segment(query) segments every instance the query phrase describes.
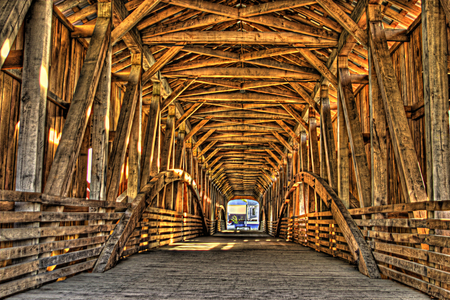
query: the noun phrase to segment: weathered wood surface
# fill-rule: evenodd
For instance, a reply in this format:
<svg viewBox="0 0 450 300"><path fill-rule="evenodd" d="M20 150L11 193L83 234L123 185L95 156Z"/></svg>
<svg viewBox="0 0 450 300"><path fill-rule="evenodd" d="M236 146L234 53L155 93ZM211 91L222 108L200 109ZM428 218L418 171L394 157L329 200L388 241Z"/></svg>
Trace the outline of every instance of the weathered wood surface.
<svg viewBox="0 0 450 300"><path fill-rule="evenodd" d="M450 184L444 184L450 182L450 141L448 109L448 70L447 66L448 58L448 35L446 29L445 15L442 7L440 1L431 0L423 3L422 8L422 19L423 55L424 69L423 73L424 89L425 129L426 152L427 168L427 189L428 199L433 201L446 200L450 199ZM437 213L436 216L441 218L450 216L450 213Z"/></svg>
<svg viewBox="0 0 450 300"><path fill-rule="evenodd" d="M112 49L110 48L107 53L101 75L99 84L93 106L92 127L91 131L92 135L92 160L90 190L90 198L105 201L106 199L106 184L109 149L109 124L105 124L109 120L111 96L111 65Z"/></svg>
<svg viewBox="0 0 450 300"><path fill-rule="evenodd" d="M31 5L32 1L33 0L15 1L2 0L0 3L1 10L0 17L0 48L1 52L0 59L0 68L2 67L12 47L17 34L20 28Z"/></svg>
<svg viewBox="0 0 450 300"><path fill-rule="evenodd" d="M350 145L354 169L357 182L358 197L362 207L366 207L371 206L370 179L370 175L367 157L365 152L363 138L359 116L354 95L352 90L351 83L349 76L349 71L345 65L339 65L339 75L340 81L339 85L341 101ZM339 57L339 64L342 60L346 60L346 57Z"/></svg>
<svg viewBox="0 0 450 300"><path fill-rule="evenodd" d="M52 4L47 1L33 1L29 10L25 25L24 62L22 73L20 116L20 125L16 165L16 191L41 192L44 184L43 171L45 146L43 142L46 136L46 126L47 96L49 84L49 70L51 50L52 14ZM14 211L38 211L42 208L38 203L18 202L14 206ZM15 245L36 244L40 241L34 238L33 240L16 242ZM39 223L17 225L24 227L38 227Z"/></svg>
<svg viewBox="0 0 450 300"><path fill-rule="evenodd" d="M116 132L117 134L114 139L112 149L109 155L108 164L107 178L106 182L107 196L108 201L113 201L117 197L119 190L120 180L122 173L131 132L134 117L137 104L139 100L141 69L141 63L132 66L131 76L126 91L121 108Z"/></svg>
<svg viewBox="0 0 450 300"><path fill-rule="evenodd" d="M106 18L99 18L96 23L96 28L89 48L83 66L71 104L64 126L60 142L56 152L44 192L55 195L61 196L66 194L70 184L68 183L71 177L74 165L79 153L80 147L91 111L93 101L103 65L104 60L109 44L109 34L111 27L110 19Z"/></svg>
<svg viewBox="0 0 450 300"><path fill-rule="evenodd" d="M343 299L360 298L362 294L371 299L429 299L427 295L389 280L375 280L362 275L347 263L297 244L289 243L262 233L244 232L236 235L223 233L210 237L199 237L194 241L180 242L164 247L132 256L119 264L113 269L103 274L86 273L11 297L11 299L47 299L53 297L77 298L124 299L131 297L183 299L203 299L214 297L226 299L247 298L312 298ZM248 268L242 268L243 261L251 254L254 259L248 264ZM292 278L301 278L301 284L292 284ZM244 285L235 275L248 278ZM258 279L253 276L254 270L258 270ZM153 288L146 288L149 283ZM275 263L277 270L272 269Z"/></svg>
<svg viewBox="0 0 450 300"><path fill-rule="evenodd" d="M370 44L373 58L384 106L386 113L386 117L394 151L396 162L404 196L410 202L427 201L427 197L424 184L407 120L400 91L388 49L384 31L381 22L372 22L369 24L370 34Z"/></svg>
<svg viewBox="0 0 450 300"><path fill-rule="evenodd" d="M328 181L331 187L337 190L338 184L338 174L337 165L335 140L331 118L330 104L329 100L328 91L328 86L322 84L321 91L321 107L322 131L323 135L321 139L324 143L325 161L327 171L327 175Z"/></svg>

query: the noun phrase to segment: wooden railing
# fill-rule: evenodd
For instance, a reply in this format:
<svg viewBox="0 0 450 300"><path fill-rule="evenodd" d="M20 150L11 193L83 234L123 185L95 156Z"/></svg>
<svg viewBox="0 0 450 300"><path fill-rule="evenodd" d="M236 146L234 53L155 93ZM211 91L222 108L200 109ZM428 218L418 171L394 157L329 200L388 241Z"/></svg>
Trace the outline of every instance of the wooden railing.
<svg viewBox="0 0 450 300"><path fill-rule="evenodd" d="M390 278L410 286L441 299L450 299L450 219L419 219L407 218L415 211L450 211L450 201L429 201L422 202L371 207L355 209L351 209L350 213L356 218L364 215L366 219L355 220L372 249L375 259L382 274Z"/></svg>
<svg viewBox="0 0 450 300"><path fill-rule="evenodd" d="M124 212L131 205L118 202L93 201L84 199L52 197L41 194L9 191L0 191L0 207L11 211L0 211L0 240L1 244L0 255L1 266L0 271L0 298L52 281L87 270L92 269L105 243L114 229L118 220L123 216ZM64 205L64 212L12 212L15 202L24 202L45 205ZM95 213L89 212L89 208L105 208L114 212L102 213ZM60 227L44 227L51 222L60 222ZM54 242L42 242L41 238L56 237Z"/></svg>
<svg viewBox="0 0 450 300"><path fill-rule="evenodd" d="M144 186L133 201L131 207L125 212L124 216L119 222L116 228L106 243L94 267L93 272L103 272L115 266L115 265L126 250L127 243L136 228L142 220L145 212L148 207L152 207L157 195L162 191L164 187L171 183L180 181L186 183L191 190L193 197L197 202L204 235L208 235L208 227L205 220L198 190L196 184L190 175L182 170L172 169L160 173Z"/></svg>
<svg viewBox="0 0 450 300"><path fill-rule="evenodd" d="M351 253L350 249L343 234L335 220L331 217L331 212L323 212L321 213L311 213L282 219L280 234L279 236L289 241L301 244L317 250L317 251L326 253L335 257L340 257L354 264L355 260Z"/></svg>
<svg viewBox="0 0 450 300"><path fill-rule="evenodd" d="M146 185L132 203L113 202L49 196L44 194L9 191L0 191L0 298L5 297L56 280L60 280L80 272L94 269L105 250L107 244L117 246L116 256L112 257L113 265L122 257L141 251L192 238L208 233L199 201L199 216L151 207L155 195L168 184L177 181L186 182L193 192L194 198L198 199L198 191L190 176L181 170L169 170L159 174ZM47 206L64 206L63 212L42 211L30 212L15 212L14 207L19 202ZM58 227L45 226L56 223L60 223ZM52 236L54 241L45 241Z"/></svg>
<svg viewBox="0 0 450 300"><path fill-rule="evenodd" d="M349 212L337 195L335 191L329 186L325 180L313 173L306 172L302 172L297 175L299 182L293 183L291 188L286 192L285 199L288 199L289 194L293 192L301 183L308 186L314 190L315 195L314 199L318 200L316 207L330 213L338 225L348 245L354 259L357 263L359 271L370 278L379 278L380 274L370 248L367 244L361 232L351 216ZM285 201L281 206L279 213L277 228L274 235L279 236L283 217L288 203ZM321 219L325 216L317 215Z"/></svg>
<svg viewBox="0 0 450 300"><path fill-rule="evenodd" d="M122 256L128 256L143 251L181 241L184 241L198 236L203 234L203 229L201 217L185 213L180 213L175 211L157 208L148 207L143 214L141 220L137 225L130 237L124 249Z"/></svg>
<svg viewBox="0 0 450 300"><path fill-rule="evenodd" d="M434 211L450 211L450 201L429 201L412 203L349 209L347 211L358 230L372 250L372 255L383 277L392 279L415 288L440 299L450 299L450 219L413 219L413 212L420 211L427 211L430 217ZM325 181L310 173L302 173L301 182L314 189L317 196L323 201L331 201L330 205L323 206L325 211L309 213L299 216L283 217L284 204L280 213L280 222L269 222L268 233L274 235L279 231L279 236L289 241L299 243L330 255L340 257L352 263L357 263L358 258L355 254L347 229L338 214L334 211L332 202L339 202L335 192L327 185Z"/></svg>
<svg viewBox="0 0 450 300"><path fill-rule="evenodd" d="M217 221L213 220L206 219L206 222L208 230L209 235L214 235L217 231Z"/></svg>

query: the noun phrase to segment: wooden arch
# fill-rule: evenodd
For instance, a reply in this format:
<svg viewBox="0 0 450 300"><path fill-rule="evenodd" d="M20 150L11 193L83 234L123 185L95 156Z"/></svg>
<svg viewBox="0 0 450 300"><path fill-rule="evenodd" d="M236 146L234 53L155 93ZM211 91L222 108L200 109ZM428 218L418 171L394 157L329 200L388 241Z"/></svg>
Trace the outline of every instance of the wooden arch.
<svg viewBox="0 0 450 300"><path fill-rule="evenodd" d="M358 266L359 271L363 274L371 278L381 278L380 274L371 249L366 242L358 226L347 209L334 190L330 187L326 181L314 173L306 172L301 172L299 175L299 181L294 183L290 189L286 193L284 197L285 201L282 205L278 217L278 222L275 236L279 236L281 225L281 219L288 202L286 200L299 184L303 183L314 189L315 192L330 210L334 219L339 226L347 242L353 256Z"/></svg>
<svg viewBox="0 0 450 300"><path fill-rule="evenodd" d="M107 241L94 267L93 272L103 272L115 266L122 254L128 239L132 233L147 207L152 205L156 196L166 185L177 181L181 181L187 183L191 190L199 206L200 215L202 220L203 231L206 236L208 232L205 219L196 182L192 179L191 175L180 169L172 169L161 172L147 183L141 190L132 203L131 208L127 209Z"/></svg>

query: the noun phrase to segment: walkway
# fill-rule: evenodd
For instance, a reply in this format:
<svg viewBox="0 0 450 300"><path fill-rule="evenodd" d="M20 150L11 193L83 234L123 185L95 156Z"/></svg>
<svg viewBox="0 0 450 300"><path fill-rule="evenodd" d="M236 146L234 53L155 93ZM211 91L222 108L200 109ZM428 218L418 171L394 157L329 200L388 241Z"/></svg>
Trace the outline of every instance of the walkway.
<svg viewBox="0 0 450 300"><path fill-rule="evenodd" d="M271 237L265 234L244 232L240 234L218 234L213 237L202 237L183 243L178 243L152 251L136 255L120 262L117 267L103 274L81 274L66 280L46 285L39 289L16 295L9 299L234 299L413 299L431 299L424 294L390 280L372 280L359 273L355 267L341 260L314 251L308 248Z"/></svg>

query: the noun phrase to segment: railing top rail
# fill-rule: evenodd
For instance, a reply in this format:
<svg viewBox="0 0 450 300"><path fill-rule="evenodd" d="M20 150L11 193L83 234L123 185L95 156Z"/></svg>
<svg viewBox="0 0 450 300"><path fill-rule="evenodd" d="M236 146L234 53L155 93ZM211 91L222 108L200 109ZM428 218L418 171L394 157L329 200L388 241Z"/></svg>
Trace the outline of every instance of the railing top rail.
<svg viewBox="0 0 450 300"><path fill-rule="evenodd" d="M64 197L53 196L41 193L22 192L5 190L0 190L0 202L28 202L45 204L52 205L74 206L89 207L117 208L124 209L131 207L131 204L129 203L110 201L102 201L82 198Z"/></svg>

